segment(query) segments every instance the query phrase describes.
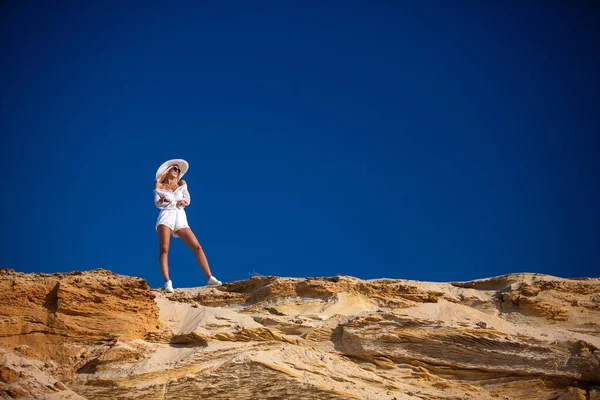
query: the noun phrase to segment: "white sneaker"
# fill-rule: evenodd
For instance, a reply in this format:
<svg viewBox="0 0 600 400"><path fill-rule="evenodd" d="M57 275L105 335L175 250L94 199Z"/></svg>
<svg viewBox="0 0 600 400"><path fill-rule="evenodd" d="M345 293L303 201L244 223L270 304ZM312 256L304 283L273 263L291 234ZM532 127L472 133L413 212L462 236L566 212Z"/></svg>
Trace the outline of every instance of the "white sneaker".
<svg viewBox="0 0 600 400"><path fill-rule="evenodd" d="M169 293L173 293L174 291L171 280L170 280L165 283L164 288L165 292Z"/></svg>
<svg viewBox="0 0 600 400"><path fill-rule="evenodd" d="M222 282L218 280L213 276L212 276L208 279L207 284L207 286L217 286L222 284Z"/></svg>

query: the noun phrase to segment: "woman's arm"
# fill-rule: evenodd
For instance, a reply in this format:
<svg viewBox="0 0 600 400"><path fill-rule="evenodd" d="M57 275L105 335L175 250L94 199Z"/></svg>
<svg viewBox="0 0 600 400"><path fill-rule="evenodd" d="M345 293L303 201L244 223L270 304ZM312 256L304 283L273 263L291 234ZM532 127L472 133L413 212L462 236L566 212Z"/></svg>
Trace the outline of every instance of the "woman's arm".
<svg viewBox="0 0 600 400"><path fill-rule="evenodd" d="M156 189L159 189L158 182L155 182L154 187L154 203L157 208L161 209L166 207L170 202L170 201L167 197L163 197L158 193Z"/></svg>
<svg viewBox="0 0 600 400"><path fill-rule="evenodd" d="M181 184L186 186L182 189L183 193L183 197L186 202L186 206L191 204L191 199L186 182L185 181L181 181L184 182Z"/></svg>
<svg viewBox="0 0 600 400"><path fill-rule="evenodd" d="M177 203L177 207L181 207L182 208L190 204L191 200L189 192L187 188L187 184L184 180L180 180L179 183L179 188L182 192L183 199L181 200Z"/></svg>

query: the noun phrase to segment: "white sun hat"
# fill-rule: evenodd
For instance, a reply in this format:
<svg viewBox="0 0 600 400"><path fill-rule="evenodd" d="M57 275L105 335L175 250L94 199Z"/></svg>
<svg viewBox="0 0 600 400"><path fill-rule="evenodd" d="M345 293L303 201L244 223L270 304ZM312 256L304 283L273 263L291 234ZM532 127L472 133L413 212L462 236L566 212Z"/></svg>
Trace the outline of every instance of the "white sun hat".
<svg viewBox="0 0 600 400"><path fill-rule="evenodd" d="M160 182L172 166L177 165L180 170L179 178L180 180L189 168L188 162L182 159L170 159L172 160L165 161L158 169L156 173L156 181Z"/></svg>

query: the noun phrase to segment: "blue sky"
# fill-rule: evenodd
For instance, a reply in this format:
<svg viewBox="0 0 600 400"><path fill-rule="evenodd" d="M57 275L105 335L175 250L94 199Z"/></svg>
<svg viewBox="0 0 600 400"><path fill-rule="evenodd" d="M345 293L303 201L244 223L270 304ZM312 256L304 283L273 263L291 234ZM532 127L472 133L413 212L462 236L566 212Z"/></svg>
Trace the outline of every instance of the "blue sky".
<svg viewBox="0 0 600 400"><path fill-rule="evenodd" d="M63 2L40 4L10 1L1 5L0 122L4 183L1 266L27 272L53 272L101 268L145 278L154 288L163 284L158 265L152 185L156 168L168 158L184 158L191 164L186 178L192 198L187 217L206 253L215 275L225 281L244 279L253 274L304 277L343 274L366 278L388 277L437 281L467 280L515 272L537 272L567 277L598 276L600 238L599 139L600 8L593 2L527 2L521 5L503 2L347 2L180 2L118 2L102 5ZM177 239L171 245L170 268L175 287L204 285L205 280L190 251Z"/></svg>

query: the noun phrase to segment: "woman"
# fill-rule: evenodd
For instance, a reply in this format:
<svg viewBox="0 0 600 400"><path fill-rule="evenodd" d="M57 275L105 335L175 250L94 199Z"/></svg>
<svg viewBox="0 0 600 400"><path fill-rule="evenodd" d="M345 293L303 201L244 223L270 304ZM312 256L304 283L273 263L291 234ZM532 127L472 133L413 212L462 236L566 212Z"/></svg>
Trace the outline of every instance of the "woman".
<svg viewBox="0 0 600 400"><path fill-rule="evenodd" d="M168 269L168 253L170 241L170 235L181 238L186 245L194 252L197 261L207 278L207 286L222 284L211 273L208 262L201 246L188 224L184 208L190 204L190 197L186 182L180 178L188 171L189 165L184 159L173 159L162 164L157 171L154 187L154 204L161 210L156 223L159 245L159 265L165 282L164 290L170 293L174 292Z"/></svg>

